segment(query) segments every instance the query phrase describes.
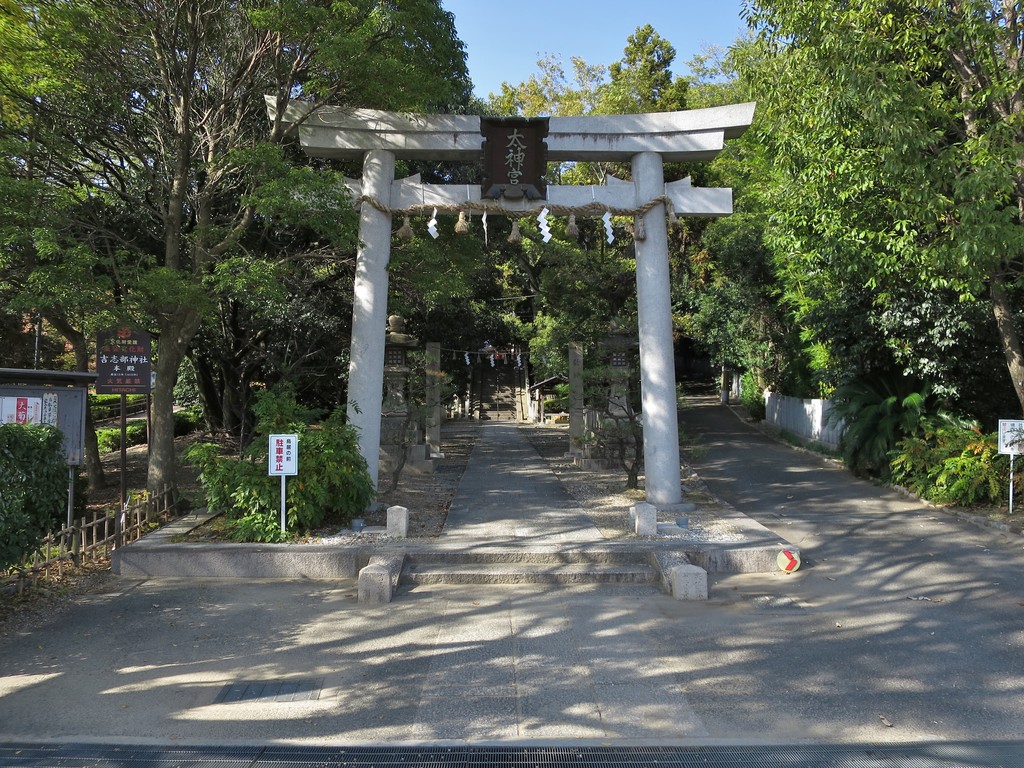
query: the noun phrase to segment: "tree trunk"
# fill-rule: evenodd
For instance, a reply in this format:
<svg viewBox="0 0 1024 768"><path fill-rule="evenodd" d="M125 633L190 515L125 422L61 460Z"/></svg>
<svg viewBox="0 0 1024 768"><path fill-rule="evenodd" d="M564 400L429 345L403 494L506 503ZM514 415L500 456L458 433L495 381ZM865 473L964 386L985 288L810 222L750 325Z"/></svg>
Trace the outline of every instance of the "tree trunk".
<svg viewBox="0 0 1024 768"><path fill-rule="evenodd" d="M224 432L224 420L220 389L212 371L213 367L206 358L194 352L190 357L195 372L198 392L207 428L211 432Z"/></svg>
<svg viewBox="0 0 1024 768"><path fill-rule="evenodd" d="M199 327L201 318L197 312L182 309L180 313L166 316L161 323L155 362L156 383L152 393L152 429L147 480L147 490L155 495L168 486L176 493L176 477L177 457L174 444L173 393L179 370L189 344Z"/></svg>
<svg viewBox="0 0 1024 768"><path fill-rule="evenodd" d="M1021 413L1024 414L1024 346L1014 322L1014 309L1007 295L1003 277L997 276L992 279L990 293L994 315L1002 347L1013 386L1021 406Z"/></svg>

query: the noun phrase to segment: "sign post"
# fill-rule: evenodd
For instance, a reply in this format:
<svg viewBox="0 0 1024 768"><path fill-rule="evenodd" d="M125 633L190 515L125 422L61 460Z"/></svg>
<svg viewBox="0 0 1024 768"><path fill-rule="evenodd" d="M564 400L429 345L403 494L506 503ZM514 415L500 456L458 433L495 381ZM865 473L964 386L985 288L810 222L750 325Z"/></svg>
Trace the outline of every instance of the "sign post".
<svg viewBox="0 0 1024 768"><path fill-rule="evenodd" d="M999 454L1010 454L1009 504L1008 514L1013 514L1014 490L1014 460L1016 455L1024 452L1024 420L999 420L998 427Z"/></svg>
<svg viewBox="0 0 1024 768"><path fill-rule="evenodd" d="M298 434L271 434L269 438L268 465L268 475L273 476L280 476L280 524L282 533L286 532L286 477L297 475L298 471Z"/></svg>
<svg viewBox="0 0 1024 768"><path fill-rule="evenodd" d="M128 326L122 326L102 331L98 334L96 362L97 377L95 387L96 394L120 394L121 444L121 463L120 470L121 484L120 497L122 512L126 509L127 502L126 473L127 454L126 415L126 394L150 394L151 355L152 347L150 334L140 329Z"/></svg>

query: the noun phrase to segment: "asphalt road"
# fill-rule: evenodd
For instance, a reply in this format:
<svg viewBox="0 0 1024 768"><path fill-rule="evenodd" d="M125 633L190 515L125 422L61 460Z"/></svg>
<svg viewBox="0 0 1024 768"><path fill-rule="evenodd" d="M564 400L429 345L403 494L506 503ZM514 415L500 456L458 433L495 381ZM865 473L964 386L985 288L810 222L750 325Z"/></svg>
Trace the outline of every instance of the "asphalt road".
<svg viewBox="0 0 1024 768"><path fill-rule="evenodd" d="M682 415L683 432L700 440L696 469L715 494L800 547L804 566L797 573L761 582L750 577L720 579L711 596L735 609L717 614L700 666L704 674L690 682L690 692L704 721L748 731L758 723L766 729L803 722L809 735L819 738L852 730L867 735L873 724L902 739L1018 739L1024 736L1024 538L980 527L893 491L854 478L842 468L813 453L795 450L760 433L713 399L697 399ZM732 591L746 595L761 593L760 610L750 610L747 597L731 599Z"/></svg>

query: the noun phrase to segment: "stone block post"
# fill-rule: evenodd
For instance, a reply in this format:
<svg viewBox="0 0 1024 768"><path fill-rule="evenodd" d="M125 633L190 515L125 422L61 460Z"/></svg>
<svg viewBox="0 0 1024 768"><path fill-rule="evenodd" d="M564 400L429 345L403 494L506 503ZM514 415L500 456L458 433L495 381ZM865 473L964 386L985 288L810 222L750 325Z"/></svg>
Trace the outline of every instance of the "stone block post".
<svg viewBox="0 0 1024 768"><path fill-rule="evenodd" d="M573 456L583 456L581 441L585 431L584 398L583 351L581 343L571 343L568 348L569 402L569 454Z"/></svg>

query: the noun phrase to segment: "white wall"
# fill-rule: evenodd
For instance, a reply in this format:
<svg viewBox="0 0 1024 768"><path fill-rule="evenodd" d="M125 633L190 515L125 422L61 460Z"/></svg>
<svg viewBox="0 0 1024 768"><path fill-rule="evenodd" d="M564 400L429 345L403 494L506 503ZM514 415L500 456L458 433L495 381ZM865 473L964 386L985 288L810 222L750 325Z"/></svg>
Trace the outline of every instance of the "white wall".
<svg viewBox="0 0 1024 768"><path fill-rule="evenodd" d="M843 424L826 425L826 418L830 408L830 401L818 399L800 399L765 391L766 422L776 427L807 439L817 441L830 448L837 448L843 429Z"/></svg>

